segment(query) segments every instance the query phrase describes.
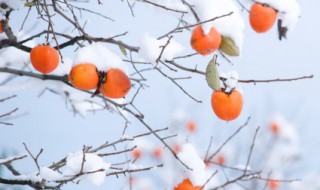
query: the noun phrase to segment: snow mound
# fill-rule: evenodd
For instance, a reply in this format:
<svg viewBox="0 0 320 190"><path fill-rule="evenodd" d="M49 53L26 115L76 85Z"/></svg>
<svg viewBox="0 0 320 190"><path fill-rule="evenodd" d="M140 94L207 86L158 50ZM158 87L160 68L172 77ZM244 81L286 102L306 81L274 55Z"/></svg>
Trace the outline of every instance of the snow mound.
<svg viewBox="0 0 320 190"><path fill-rule="evenodd" d="M194 186L201 186L206 183L206 181L208 178L209 177L207 172L205 169L205 164L196 151L194 145L188 143L183 145L182 150L178 155L178 156L186 165L192 169L193 170L186 170L186 173L188 177Z"/></svg>
<svg viewBox="0 0 320 190"><path fill-rule="evenodd" d="M95 154L91 153L85 153L85 160L83 168L84 173L88 172L92 172L89 174L85 174L80 178L88 181L97 186L101 185L104 181L106 176L106 171L110 168L111 164L108 163L108 164L104 162L102 158ZM79 174L83 160L83 151L79 151L74 153L70 153L67 158L66 169L63 173L64 176L73 176ZM97 171L99 170L103 169L102 170L104 171Z"/></svg>
<svg viewBox="0 0 320 190"><path fill-rule="evenodd" d="M220 16L227 14L232 12L232 15L217 19L213 21L202 24L203 29L205 34L209 34L211 27L214 27L221 35L232 38L240 50L243 44L243 31L245 27L244 21L242 17L235 1L231 0L188 0L193 5L196 12L199 17L200 21L204 21Z"/></svg>
<svg viewBox="0 0 320 190"><path fill-rule="evenodd" d="M127 65L122 61L120 57L109 50L109 49L102 45L98 43L93 43L89 45L82 48L78 51L78 53L74 59L73 65L76 65L82 63L86 63L84 62L95 64L99 71L106 71L111 68L116 68L120 69L127 74L128 74L129 69Z"/></svg>
<svg viewBox="0 0 320 190"><path fill-rule="evenodd" d="M145 33L140 39L140 44L139 57L143 59L148 62L155 63L160 54L162 50L162 46L166 45L166 44L168 40L169 39L165 38L158 40L147 33ZM177 42L173 39L171 39L169 44L167 45L162 54L161 59L164 60L172 60L174 56L180 53L184 50L184 47Z"/></svg>

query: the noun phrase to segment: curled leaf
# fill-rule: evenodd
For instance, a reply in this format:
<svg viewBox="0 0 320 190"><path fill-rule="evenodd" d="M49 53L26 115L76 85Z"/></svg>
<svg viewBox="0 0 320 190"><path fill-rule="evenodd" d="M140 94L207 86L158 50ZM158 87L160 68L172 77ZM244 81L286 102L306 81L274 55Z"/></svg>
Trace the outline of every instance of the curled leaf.
<svg viewBox="0 0 320 190"><path fill-rule="evenodd" d="M217 55L214 55L214 56L207 66L206 71L206 80L209 86L210 87L214 90L219 90L220 86L220 82L219 73L216 64Z"/></svg>
<svg viewBox="0 0 320 190"><path fill-rule="evenodd" d="M237 46L232 38L224 36L222 36L222 39L220 47L221 51L226 54L230 56L239 56L240 54L239 48Z"/></svg>
<svg viewBox="0 0 320 190"><path fill-rule="evenodd" d="M126 48L121 44L119 44L119 47L121 51L124 56L127 56Z"/></svg>

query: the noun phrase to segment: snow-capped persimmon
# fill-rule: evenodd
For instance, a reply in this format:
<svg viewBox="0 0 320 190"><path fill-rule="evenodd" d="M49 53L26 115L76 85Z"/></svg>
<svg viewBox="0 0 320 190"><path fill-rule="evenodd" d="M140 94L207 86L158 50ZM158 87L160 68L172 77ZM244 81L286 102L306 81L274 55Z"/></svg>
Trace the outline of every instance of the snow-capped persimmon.
<svg viewBox="0 0 320 190"><path fill-rule="evenodd" d="M121 98L125 96L129 91L131 88L131 83L129 78L124 72L119 69L111 68L113 69L109 69L106 74L105 81L102 85L100 91L101 92L105 95L104 96L111 98Z"/></svg>
<svg viewBox="0 0 320 190"><path fill-rule="evenodd" d="M98 85L99 79L99 74L97 69L95 65L91 63L80 63L80 64L73 66L68 76L70 81L73 85L75 87L82 90L89 90L96 89Z"/></svg>
<svg viewBox="0 0 320 190"><path fill-rule="evenodd" d="M53 48L47 45L41 46L43 45L39 45L31 49L30 55L30 59L32 64L35 69L43 74L47 74L55 70L59 63L59 55L56 49Z"/></svg>
<svg viewBox="0 0 320 190"><path fill-rule="evenodd" d="M174 190L199 190L202 188L199 186L193 186L193 185L189 179L184 179L181 183L174 187Z"/></svg>
<svg viewBox="0 0 320 190"><path fill-rule="evenodd" d="M279 187L279 182L274 180L268 180L267 185L268 186L270 190L277 190Z"/></svg>
<svg viewBox="0 0 320 190"><path fill-rule="evenodd" d="M262 33L267 31L272 28L276 20L277 14L276 10L272 8L265 4L255 3L251 8L249 18L251 27L258 33Z"/></svg>
<svg viewBox="0 0 320 190"><path fill-rule="evenodd" d="M226 121L230 121L236 119L240 114L242 110L243 104L243 99L242 95L239 91L235 90L232 90L231 93L227 93L223 92L220 88L220 90L213 92L211 100L211 105L215 114L221 119Z"/></svg>
<svg viewBox="0 0 320 190"><path fill-rule="evenodd" d="M195 132L197 127L195 121L191 120L189 121L188 121L186 125L187 131L191 133Z"/></svg>
<svg viewBox="0 0 320 190"><path fill-rule="evenodd" d="M221 36L219 32L213 27L211 29L209 33L205 35L201 25L198 25L193 31L191 39L191 44L192 48L200 54L203 55L207 55L215 51L220 47L221 41Z"/></svg>

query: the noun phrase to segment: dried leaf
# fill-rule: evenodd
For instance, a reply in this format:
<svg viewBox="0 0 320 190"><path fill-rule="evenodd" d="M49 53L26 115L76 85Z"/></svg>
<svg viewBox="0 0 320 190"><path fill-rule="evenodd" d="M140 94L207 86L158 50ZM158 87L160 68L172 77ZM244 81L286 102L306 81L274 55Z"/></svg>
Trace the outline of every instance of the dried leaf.
<svg viewBox="0 0 320 190"><path fill-rule="evenodd" d="M127 55L126 48L121 44L119 44L119 47L123 55L127 57Z"/></svg>
<svg viewBox="0 0 320 190"><path fill-rule="evenodd" d="M218 70L216 64L217 55L214 55L214 56L207 66L206 71L206 80L209 86L210 87L214 90L219 90L220 86L220 79Z"/></svg>
<svg viewBox="0 0 320 190"><path fill-rule="evenodd" d="M222 36L222 41L220 47L221 51L226 54L230 56L239 56L240 54L239 48L237 46L232 38L228 37Z"/></svg>

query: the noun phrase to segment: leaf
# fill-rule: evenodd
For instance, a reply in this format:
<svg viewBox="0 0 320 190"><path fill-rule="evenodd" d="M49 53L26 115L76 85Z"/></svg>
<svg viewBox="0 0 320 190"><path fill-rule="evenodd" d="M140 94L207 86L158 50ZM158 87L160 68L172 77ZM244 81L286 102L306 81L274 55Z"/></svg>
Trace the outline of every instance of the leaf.
<svg viewBox="0 0 320 190"><path fill-rule="evenodd" d="M214 55L214 56L207 66L206 71L206 80L209 86L210 87L214 90L219 90L220 86L220 79L218 70L216 64L217 55Z"/></svg>
<svg viewBox="0 0 320 190"><path fill-rule="evenodd" d="M127 55L126 48L121 44L119 44L119 47L123 55L127 57Z"/></svg>
<svg viewBox="0 0 320 190"><path fill-rule="evenodd" d="M222 41L220 47L221 51L226 54L230 56L239 56L240 54L239 48L237 46L232 38L228 37L222 36Z"/></svg>

